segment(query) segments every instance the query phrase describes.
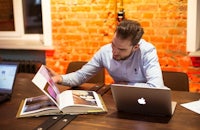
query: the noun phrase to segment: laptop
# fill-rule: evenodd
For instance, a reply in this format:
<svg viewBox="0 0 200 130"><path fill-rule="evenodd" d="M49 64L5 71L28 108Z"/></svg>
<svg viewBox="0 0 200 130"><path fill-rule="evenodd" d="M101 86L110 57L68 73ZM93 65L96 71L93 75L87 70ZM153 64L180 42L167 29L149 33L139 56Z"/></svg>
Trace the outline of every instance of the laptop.
<svg viewBox="0 0 200 130"><path fill-rule="evenodd" d="M1 103L10 99L12 94L14 83L18 67L18 63L14 62L0 62L0 103Z"/></svg>
<svg viewBox="0 0 200 130"><path fill-rule="evenodd" d="M171 99L171 90L168 88L157 88L137 87L129 85L115 84L111 84L111 89L114 101L115 101L116 105L118 111L133 113L138 114L148 115L157 116L172 116L174 112L176 104L176 102L172 102Z"/></svg>

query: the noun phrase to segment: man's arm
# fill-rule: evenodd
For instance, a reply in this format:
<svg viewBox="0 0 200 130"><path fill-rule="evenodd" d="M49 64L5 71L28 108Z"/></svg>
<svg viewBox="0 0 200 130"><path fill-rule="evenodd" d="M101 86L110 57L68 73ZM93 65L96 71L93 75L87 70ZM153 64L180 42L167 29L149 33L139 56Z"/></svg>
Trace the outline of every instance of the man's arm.
<svg viewBox="0 0 200 130"><path fill-rule="evenodd" d="M158 60L157 52L155 48L152 48L146 52L143 57L143 63L144 75L145 75L147 80L146 84L150 86L151 87L164 87L163 79L162 74L161 68Z"/></svg>
<svg viewBox="0 0 200 130"><path fill-rule="evenodd" d="M62 84L65 85L73 87L73 86L77 86L81 85L81 84L86 82L88 80L94 75L102 68L97 65L99 64L95 64L93 60L92 60L87 63L80 69L76 71L65 75L61 75L63 80L62 79Z"/></svg>

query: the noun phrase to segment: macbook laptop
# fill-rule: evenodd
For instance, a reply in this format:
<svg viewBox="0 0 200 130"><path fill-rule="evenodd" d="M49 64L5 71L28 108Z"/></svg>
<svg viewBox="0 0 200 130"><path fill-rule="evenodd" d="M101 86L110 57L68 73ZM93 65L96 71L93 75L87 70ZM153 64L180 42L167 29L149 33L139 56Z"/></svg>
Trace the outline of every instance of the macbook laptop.
<svg viewBox="0 0 200 130"><path fill-rule="evenodd" d="M171 90L167 88L162 89L162 88L137 87L129 85L115 84L111 84L111 89L114 101L115 101L118 111L128 112L132 113L148 115L157 116L172 116L175 109L176 103L171 101Z"/></svg>
<svg viewBox="0 0 200 130"><path fill-rule="evenodd" d="M18 67L18 63L14 62L0 62L0 103L10 99L12 94L14 83Z"/></svg>

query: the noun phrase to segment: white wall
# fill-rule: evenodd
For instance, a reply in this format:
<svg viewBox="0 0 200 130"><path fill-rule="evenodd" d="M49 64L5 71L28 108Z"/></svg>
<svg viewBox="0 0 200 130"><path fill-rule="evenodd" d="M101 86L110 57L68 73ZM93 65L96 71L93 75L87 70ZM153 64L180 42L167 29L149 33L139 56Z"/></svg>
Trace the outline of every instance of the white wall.
<svg viewBox="0 0 200 130"><path fill-rule="evenodd" d="M188 6L187 10L188 8L187 15L187 51L190 52L195 52L199 50L200 48L200 0L188 0Z"/></svg>

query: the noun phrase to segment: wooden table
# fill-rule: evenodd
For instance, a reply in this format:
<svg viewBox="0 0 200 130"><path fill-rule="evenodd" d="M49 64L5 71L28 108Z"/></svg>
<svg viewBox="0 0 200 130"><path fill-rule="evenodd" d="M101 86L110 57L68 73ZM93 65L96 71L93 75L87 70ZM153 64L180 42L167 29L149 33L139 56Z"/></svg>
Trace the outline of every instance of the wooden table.
<svg viewBox="0 0 200 130"><path fill-rule="evenodd" d="M154 117L123 113L118 113L115 107L115 105L110 91L108 91L103 97L105 103L108 109L108 113L104 114L92 115L80 115L63 129L70 130L78 130L76 129L87 130L91 129L100 130L153 130L157 129L168 130L200 130L200 115L189 110L179 105L182 103L193 101L200 99L200 93L194 93L178 91L172 91L172 99L178 102L174 115L170 118L164 117ZM32 74L18 73L16 79L13 94L11 100L0 105L0 129L5 130L29 130L33 129L42 123L49 118L49 116L43 117L37 117L39 118L34 117L17 119L16 114L20 103L22 99L29 97L36 96L43 94L31 81L34 75ZM162 97L157 97L160 98Z"/></svg>

